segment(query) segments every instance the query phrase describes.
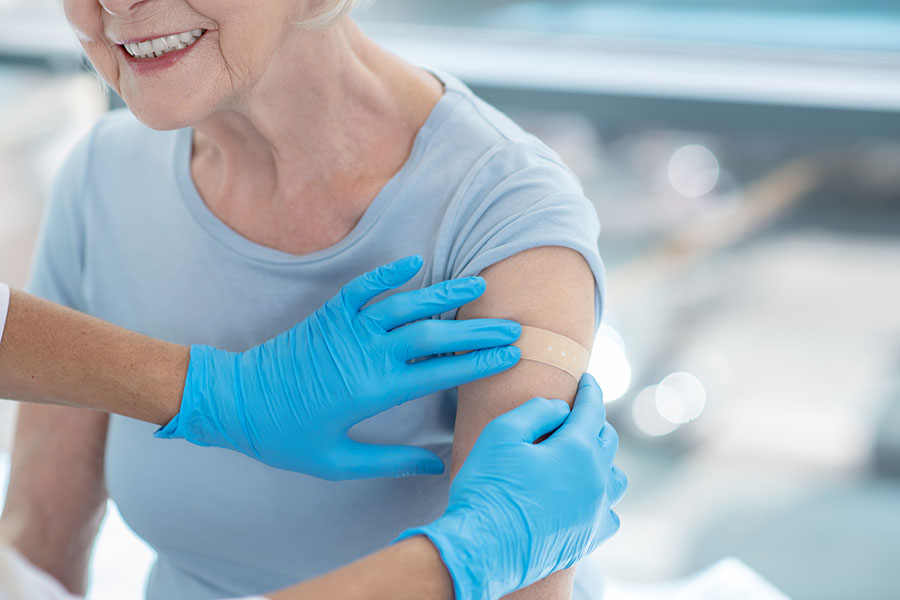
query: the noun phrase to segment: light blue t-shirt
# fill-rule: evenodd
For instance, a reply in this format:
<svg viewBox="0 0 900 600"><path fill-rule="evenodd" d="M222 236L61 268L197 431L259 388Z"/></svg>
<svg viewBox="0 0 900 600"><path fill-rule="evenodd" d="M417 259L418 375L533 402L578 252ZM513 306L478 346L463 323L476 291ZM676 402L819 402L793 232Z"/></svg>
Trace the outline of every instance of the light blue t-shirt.
<svg viewBox="0 0 900 600"><path fill-rule="evenodd" d="M190 176L191 129L157 133L123 110L107 114L73 152L59 176L46 216L32 277L32 292L142 333L180 344L207 344L230 350L243 350L274 336L307 316L353 278L384 263L412 254L424 255L424 269L405 289L424 287L446 279L477 274L491 265L532 247L563 246L581 252L595 273L598 323L604 269L597 251L598 220L577 179L553 151L480 99L453 76L439 74L447 89L417 136L409 159L377 196L353 230L336 245L300 257L258 245L233 231L207 209ZM270 468L234 452L153 438L156 426L113 415L108 433L106 471L109 492L130 527L159 553L146 592L151 600L203 599L264 593L327 572L385 546L406 527L430 522L445 510L449 476L333 483ZM451 390L409 403L360 424L352 434L362 442L413 444L434 450L449 463L457 395Z"/></svg>

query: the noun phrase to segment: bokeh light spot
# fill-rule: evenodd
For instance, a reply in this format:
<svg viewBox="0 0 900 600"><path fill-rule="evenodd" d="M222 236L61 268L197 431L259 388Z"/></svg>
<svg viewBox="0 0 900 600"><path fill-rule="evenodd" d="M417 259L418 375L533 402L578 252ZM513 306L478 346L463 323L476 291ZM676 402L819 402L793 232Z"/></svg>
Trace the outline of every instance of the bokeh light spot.
<svg viewBox="0 0 900 600"><path fill-rule="evenodd" d="M720 175L720 166L716 157L707 147L697 144L691 144L679 148L670 158L668 166L668 173L670 184L679 194L691 198L703 196L711 192L718 183Z"/></svg>
<svg viewBox="0 0 900 600"><path fill-rule="evenodd" d="M658 386L653 385L646 388L639 393L632 405L632 416L636 427L643 433L649 436L658 437L670 434L680 426L670 421L662 416L657 406L656 397Z"/></svg>
<svg viewBox="0 0 900 600"><path fill-rule="evenodd" d="M594 342L588 367L588 371L597 381L603 391L604 402L609 403L619 399L624 396L631 384L632 372L621 337L613 327L604 323L600 327Z"/></svg>
<svg viewBox="0 0 900 600"><path fill-rule="evenodd" d="M660 414L669 421L678 424L683 424L698 418L706 407L707 392L704 385L697 377L692 374L684 372L675 372L664 378L658 387L655 399Z"/></svg>

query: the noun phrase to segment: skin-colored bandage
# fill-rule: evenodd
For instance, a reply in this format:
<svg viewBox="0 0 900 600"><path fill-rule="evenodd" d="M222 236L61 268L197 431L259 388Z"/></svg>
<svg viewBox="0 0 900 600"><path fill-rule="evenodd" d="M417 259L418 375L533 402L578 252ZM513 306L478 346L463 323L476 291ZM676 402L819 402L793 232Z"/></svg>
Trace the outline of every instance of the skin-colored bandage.
<svg viewBox="0 0 900 600"><path fill-rule="evenodd" d="M560 369L568 373L578 381L586 370L589 359L589 352L581 345L568 337L543 329L527 326L522 326L522 334L518 341L512 345L519 347L521 351L521 359L543 363Z"/></svg>

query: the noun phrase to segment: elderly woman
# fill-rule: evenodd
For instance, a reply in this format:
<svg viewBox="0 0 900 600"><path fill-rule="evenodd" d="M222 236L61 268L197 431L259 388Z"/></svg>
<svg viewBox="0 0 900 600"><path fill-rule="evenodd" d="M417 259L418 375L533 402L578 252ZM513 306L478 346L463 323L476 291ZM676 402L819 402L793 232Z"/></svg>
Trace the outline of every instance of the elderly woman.
<svg viewBox="0 0 900 600"><path fill-rule="evenodd" d="M449 318L499 317L558 332L589 348L601 313L602 266L596 250L597 218L575 177L552 151L475 96L453 76L415 67L379 48L346 16L351 0L63 0L67 16L94 67L131 108L105 116L64 165L48 210L31 282L34 293L124 326L172 342L240 350L258 344L313 312L351 278L399 256L422 254L426 264L405 289L420 288L445 279L482 274L488 292ZM453 461L448 475L335 483L270 468L231 452L154 439L151 424L58 406L21 409L7 509L28 519L17 545L26 557L74 591L84 590L87 558L108 493L128 523L159 554L146 588L150 600L200 599L261 593L319 575L385 546L402 530L434 520L444 511L450 483L483 428L491 419L537 396L574 400L577 382L566 373L540 363L525 361L506 373L395 408L354 428L358 441L423 446ZM515 594L516 598L564 599L572 593L573 573L564 571Z"/></svg>

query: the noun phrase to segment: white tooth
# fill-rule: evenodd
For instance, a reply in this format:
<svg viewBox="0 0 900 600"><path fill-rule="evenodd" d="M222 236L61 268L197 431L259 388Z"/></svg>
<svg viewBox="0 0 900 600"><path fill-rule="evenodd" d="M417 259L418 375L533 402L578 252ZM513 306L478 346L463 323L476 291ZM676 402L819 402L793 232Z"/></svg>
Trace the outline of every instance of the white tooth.
<svg viewBox="0 0 900 600"><path fill-rule="evenodd" d="M192 36L195 37L199 38L202 35L203 31L202 29L196 29L191 31Z"/></svg>
<svg viewBox="0 0 900 600"><path fill-rule="evenodd" d="M167 44L170 48L174 47L178 45L180 41L178 36L177 34L175 35L171 35L166 37L165 40Z"/></svg>
<svg viewBox="0 0 900 600"><path fill-rule="evenodd" d="M180 50L186 48L188 45L184 43L181 42L180 41L176 47L177 50Z"/></svg>
<svg viewBox="0 0 900 600"><path fill-rule="evenodd" d="M138 54L139 52L139 45L136 43L128 43L127 47L129 51L133 56Z"/></svg>
<svg viewBox="0 0 900 600"><path fill-rule="evenodd" d="M168 47L167 43L165 42L163 38L159 38L152 40L152 47L154 52L160 53L167 49Z"/></svg>
<svg viewBox="0 0 900 600"><path fill-rule="evenodd" d="M147 41L138 43L138 50L140 54L145 55L151 54L153 51L153 46L151 42Z"/></svg>
<svg viewBox="0 0 900 600"><path fill-rule="evenodd" d="M177 35L180 42L187 44L193 41L194 37L191 32L184 32Z"/></svg>

